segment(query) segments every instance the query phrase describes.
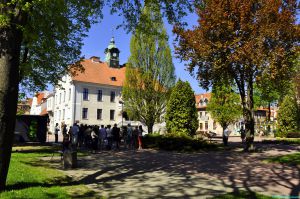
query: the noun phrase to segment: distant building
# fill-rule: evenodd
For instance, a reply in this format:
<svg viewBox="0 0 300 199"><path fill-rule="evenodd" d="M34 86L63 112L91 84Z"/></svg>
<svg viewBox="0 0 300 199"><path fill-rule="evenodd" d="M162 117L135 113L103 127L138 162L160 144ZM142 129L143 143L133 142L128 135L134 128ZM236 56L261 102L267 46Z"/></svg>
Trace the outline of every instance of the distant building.
<svg viewBox="0 0 300 199"><path fill-rule="evenodd" d="M121 92L124 80L126 67L119 64L119 50L115 44L114 38L112 38L108 46L105 50L106 56L105 62L102 62L99 57L94 56L89 59L85 59L81 63L85 70L83 73L79 73L75 76L65 75L54 90L54 95L49 98L49 104L46 108L50 118L50 131L53 131L56 123L60 124L65 123L68 127L75 122L91 125L112 125L115 123L120 123L122 120L122 113Z"/></svg>
<svg viewBox="0 0 300 199"><path fill-rule="evenodd" d="M23 101L18 102L17 107L17 114L28 115L29 115L31 110L32 98L28 98L25 100L21 100Z"/></svg>
<svg viewBox="0 0 300 199"><path fill-rule="evenodd" d="M202 93L204 94L199 94L195 95L196 105L196 106L198 113L199 125L198 129L198 133L209 132L209 131L217 133L217 135L222 135L223 130L220 124L215 121L211 116L209 112L206 110L207 106L211 98L211 93ZM254 111L255 129L255 130L258 134L261 131L265 131L267 128L267 122L269 111L268 113L268 108L265 108L261 107ZM236 122L228 127L232 132L231 136L232 135L240 135L239 131L241 127L243 124L243 119L241 116L241 119ZM271 109L271 115L270 120L271 118L271 124L275 124L277 119L277 108L273 107ZM273 125L271 125L271 130L276 127Z"/></svg>
<svg viewBox="0 0 300 199"><path fill-rule="evenodd" d="M217 134L219 136L221 136L223 132L223 129L220 124L215 121L207 110L207 105L209 102L211 98L211 93L202 93L204 94L199 94L195 95L196 105L197 110L198 114L199 126L197 132L201 134L205 133L206 132L213 132ZM240 129L240 122L236 122L235 124L231 125L227 128L232 131L232 134L230 135L237 134L238 134L238 130Z"/></svg>
<svg viewBox="0 0 300 199"><path fill-rule="evenodd" d="M51 94L52 93L48 91L44 91L42 92L36 93L34 97L32 98L32 102L30 111L30 115L47 115L47 99Z"/></svg>

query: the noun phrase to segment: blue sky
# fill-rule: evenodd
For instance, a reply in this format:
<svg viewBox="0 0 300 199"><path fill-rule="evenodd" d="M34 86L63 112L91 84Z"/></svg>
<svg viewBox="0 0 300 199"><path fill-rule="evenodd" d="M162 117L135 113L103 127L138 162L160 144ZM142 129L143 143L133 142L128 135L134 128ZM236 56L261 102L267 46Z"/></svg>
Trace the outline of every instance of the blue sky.
<svg viewBox="0 0 300 199"><path fill-rule="evenodd" d="M105 8L103 11L104 17L101 22L92 26L88 34L88 37L84 39L84 45L82 49L82 54L87 58L94 56L99 56L102 61L105 57L104 50L108 45L111 38L113 35L115 38L116 44L120 51L120 64L126 63L130 54L130 42L131 34L126 34L126 31L122 28L112 31L116 27L122 23L122 17L115 15L110 15L109 10ZM168 24L165 24L167 31L169 35L169 44L172 50L173 61L176 71L176 76L182 80L189 81L195 93L202 93L206 90L201 89L196 79L189 75L189 74L185 69L184 63L181 62L180 59L175 58L173 42L175 37L172 32L172 26ZM183 20L187 21L189 26L196 24L197 18L196 14L191 14Z"/></svg>

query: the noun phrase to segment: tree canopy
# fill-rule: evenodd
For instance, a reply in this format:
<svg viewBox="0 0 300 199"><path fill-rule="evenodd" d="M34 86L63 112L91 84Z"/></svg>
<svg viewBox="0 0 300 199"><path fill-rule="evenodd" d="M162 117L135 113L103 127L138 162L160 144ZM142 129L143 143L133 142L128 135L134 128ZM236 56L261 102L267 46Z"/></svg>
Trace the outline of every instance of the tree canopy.
<svg viewBox="0 0 300 199"><path fill-rule="evenodd" d="M134 117L146 124L148 128L148 132L152 134L154 122L160 122L162 115L165 111L165 107L169 96L169 90L175 83L175 69L172 60L171 51L168 42L168 37L162 21L159 6L156 4L151 4L144 7L143 18L146 22L147 26L151 27L151 33L145 33L141 26L138 26L131 40L130 49L131 54L126 67L126 77L122 92L125 103L126 110L130 113L131 117Z"/></svg>
<svg viewBox="0 0 300 199"><path fill-rule="evenodd" d="M300 121L299 108L297 104L295 96L291 95L288 95L284 97L283 101L280 105L280 107L278 111L278 130L280 135L284 137L285 137L287 133L298 130L300 129L299 122Z"/></svg>
<svg viewBox="0 0 300 199"><path fill-rule="evenodd" d="M273 82L290 79L292 74L292 62L297 51L299 38L299 29L296 23L296 18L297 4L296 0L288 1L280 1L274 0L266 1L248 0L250 1L239 0L235 1L223 0L217 1L203 0L199 5L197 12L199 18L197 26L194 26L192 30L186 30L179 26L175 27L174 31L178 36L178 45L176 49L177 54L184 60L188 62L188 69L192 74L196 73L200 85L206 89L218 82L220 78L234 80L239 90L247 134L252 136L247 140L249 146L253 143L254 135L254 117L253 86L254 82L258 82L263 79L260 78L265 71L269 71L269 81Z"/></svg>
<svg viewBox="0 0 300 199"><path fill-rule="evenodd" d="M80 59L82 39L92 24L99 21L102 16L102 9L104 4L108 4L112 12L117 13L124 17L125 27L128 31L134 30L140 19L141 10L144 2L135 0L114 0L110 1L102 0L78 1L72 0L53 0L49 1L33 0L12 0L0 2L0 97L0 190L4 189L10 160L13 137L16 115L16 110L20 82L24 88L30 88L33 90L45 88L48 83L57 83L61 76L68 72L70 68L75 68L81 71ZM186 9L191 9L192 3L182 0L168 1L170 0L151 0L145 2L154 2L161 6L164 14L170 21L177 21L186 14Z"/></svg>
<svg viewBox="0 0 300 199"><path fill-rule="evenodd" d="M195 96L193 91L189 83L178 80L178 81L173 89L169 100L167 105L166 116L166 126L170 134L178 135L193 136L197 129L199 124L198 120L198 116L196 108Z"/></svg>
<svg viewBox="0 0 300 199"><path fill-rule="evenodd" d="M214 86L212 91L211 98L207 106L207 111L211 114L212 118L220 124L224 130L231 124L235 122L240 119L242 115L242 111L240 102L240 98L238 94L234 92L231 85L229 84L223 84L219 85Z"/></svg>

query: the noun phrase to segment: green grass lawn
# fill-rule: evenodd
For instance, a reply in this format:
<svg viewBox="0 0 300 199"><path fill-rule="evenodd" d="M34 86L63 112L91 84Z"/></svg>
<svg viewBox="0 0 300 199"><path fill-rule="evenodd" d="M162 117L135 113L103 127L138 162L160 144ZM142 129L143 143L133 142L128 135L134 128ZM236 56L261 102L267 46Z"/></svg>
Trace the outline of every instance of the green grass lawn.
<svg viewBox="0 0 300 199"><path fill-rule="evenodd" d="M11 160L10 165L7 182L7 191L0 193L0 199L13 198L39 199L42 198L97 198L95 193L83 185L76 185L72 180L72 179L61 172L55 169L49 167L48 161L42 161L41 158L46 157L52 156L53 149L45 146L46 147L14 147Z"/></svg>
<svg viewBox="0 0 300 199"><path fill-rule="evenodd" d="M295 153L291 154L280 156L270 158L265 161L269 162L285 164L300 165L300 153Z"/></svg>

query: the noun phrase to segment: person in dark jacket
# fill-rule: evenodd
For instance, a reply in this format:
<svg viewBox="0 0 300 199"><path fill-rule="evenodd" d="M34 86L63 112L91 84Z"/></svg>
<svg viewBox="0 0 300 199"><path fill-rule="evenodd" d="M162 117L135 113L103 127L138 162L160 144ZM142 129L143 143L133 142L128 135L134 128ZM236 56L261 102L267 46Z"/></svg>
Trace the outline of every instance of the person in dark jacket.
<svg viewBox="0 0 300 199"><path fill-rule="evenodd" d="M114 124L114 127L112 129L113 140L116 148L118 150L120 149L119 144L120 146L120 130L117 126L117 124Z"/></svg>

